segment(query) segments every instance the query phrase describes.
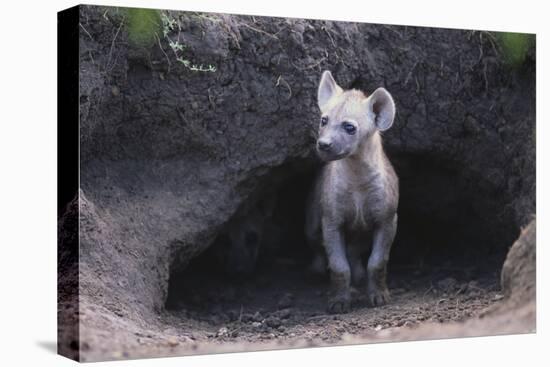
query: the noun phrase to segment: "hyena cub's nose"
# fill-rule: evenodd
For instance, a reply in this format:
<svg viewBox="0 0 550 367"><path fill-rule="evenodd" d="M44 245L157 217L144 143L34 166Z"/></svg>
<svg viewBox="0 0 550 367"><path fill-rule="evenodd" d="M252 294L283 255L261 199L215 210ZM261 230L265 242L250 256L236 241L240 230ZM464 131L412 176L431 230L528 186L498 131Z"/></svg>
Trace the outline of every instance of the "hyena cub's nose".
<svg viewBox="0 0 550 367"><path fill-rule="evenodd" d="M319 150L323 151L327 151L331 149L332 145L332 143L330 142L322 141L318 141L317 145Z"/></svg>

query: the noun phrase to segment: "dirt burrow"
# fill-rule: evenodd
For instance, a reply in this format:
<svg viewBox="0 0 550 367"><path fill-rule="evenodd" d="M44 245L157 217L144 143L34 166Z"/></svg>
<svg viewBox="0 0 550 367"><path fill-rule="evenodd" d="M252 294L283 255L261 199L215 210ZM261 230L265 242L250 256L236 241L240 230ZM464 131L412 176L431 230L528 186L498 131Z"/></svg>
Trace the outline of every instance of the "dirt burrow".
<svg viewBox="0 0 550 367"><path fill-rule="evenodd" d="M321 70L330 69L344 88L360 88L368 92L383 85L392 93L399 109L394 127L384 135L384 144L402 180L402 239L397 238L395 259L399 259L399 243L408 245L414 254L423 254L412 265L417 266L442 245L459 250L463 244L481 249L477 262L481 264L496 250L500 264L486 268L488 273L498 272L506 250L535 209L534 52L520 69L511 69L503 63L490 35L479 32L309 20L172 12L166 13L177 22L180 34L169 33L188 45L185 56L194 62L216 64L216 73L194 73L168 57L168 40L138 50L130 43L121 8L82 6L80 10L80 190L77 195L79 236L60 236L60 259L75 259L74 248L78 248L79 267L61 263L60 269L71 269L60 277L60 350L85 360L95 360L209 351L214 344L216 351L275 347L269 342L244 344L245 325L235 343L218 343L214 336L225 326L229 332L237 327L224 310L218 321L210 319L212 306L227 307L240 313L240 304L213 302L202 314L193 314L192 305L182 305L193 317L206 319L199 326L197 319L164 310L175 260L182 269L212 244L222 229L244 203L263 192L265 187L280 185L293 170L317 164L312 149L311 130L318 120L315 92ZM318 310L293 306L287 319L274 315L267 302L242 313L260 313L261 321L279 318L284 327L300 336L299 324L324 307L323 286L312 286L320 295L292 290L304 282L285 280L278 271L271 275L274 284L289 282L288 289L257 290L261 301L264 291L277 301L288 291L298 304L306 299L319 299ZM402 277L410 285L395 284L394 302L407 301L407 294L414 294L418 303L430 300L429 280L417 285L413 272ZM432 283L452 276L460 286L477 280L489 302L494 295L486 275L443 274L434 277ZM363 312L365 318L390 311L398 302L377 310L365 308L360 299L353 312L340 320L322 319L330 327ZM439 236L453 225L468 236L447 243ZM185 331L206 344L185 342ZM450 167L452 174L425 174L433 166L436 173ZM380 333L391 328L377 331L376 338L360 337L364 341L383 340ZM60 217L60 229L67 230L66 219ZM437 237L430 237L433 228L442 228ZM368 328L386 324L366 321ZM65 290L78 284L78 293ZM76 314L81 322L74 328ZM484 328L473 328L482 335Z"/></svg>

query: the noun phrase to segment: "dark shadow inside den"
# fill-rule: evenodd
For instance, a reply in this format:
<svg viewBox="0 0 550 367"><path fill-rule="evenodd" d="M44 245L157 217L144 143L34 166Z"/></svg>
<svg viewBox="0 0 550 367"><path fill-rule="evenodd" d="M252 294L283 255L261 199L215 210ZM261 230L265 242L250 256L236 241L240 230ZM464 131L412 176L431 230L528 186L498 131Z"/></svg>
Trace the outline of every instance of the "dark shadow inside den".
<svg viewBox="0 0 550 367"><path fill-rule="evenodd" d="M288 308L301 309L310 316L326 314L326 293L328 286L328 275L322 278L312 276L307 270L312 254L303 234L306 198L319 167L317 163L308 161L283 167L274 173L280 180L268 175L258 195L253 195L226 224L217 238L210 247L184 267L172 264L166 307L168 311L184 312L186 316L221 324L253 315ZM422 285L417 291L421 294L443 280L452 279L462 282L482 280L496 290L499 286L500 270L508 249L518 234L519 228L507 207L507 198L496 188L479 184L483 178L464 174L465 167L457 163L427 155L403 155L389 153L400 180L399 224L388 267L388 282L390 290L406 288L412 283ZM242 246L235 246L230 242L237 238ZM354 305L355 309L368 306L360 302ZM258 226L258 218L265 220ZM258 254L250 255L255 249Z"/></svg>

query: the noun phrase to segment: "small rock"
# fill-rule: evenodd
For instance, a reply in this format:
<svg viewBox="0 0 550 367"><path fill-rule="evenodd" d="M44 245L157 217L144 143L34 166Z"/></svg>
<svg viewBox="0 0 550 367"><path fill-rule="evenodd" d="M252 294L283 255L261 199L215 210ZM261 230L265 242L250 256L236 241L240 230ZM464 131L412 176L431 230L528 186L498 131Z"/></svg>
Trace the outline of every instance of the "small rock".
<svg viewBox="0 0 550 367"><path fill-rule="evenodd" d="M261 322L263 319L263 318L259 311L257 311L252 317L253 321L257 322Z"/></svg>
<svg viewBox="0 0 550 367"><path fill-rule="evenodd" d="M396 326L400 327L404 325L406 321L404 320L399 320L396 322Z"/></svg>
<svg viewBox="0 0 550 367"><path fill-rule="evenodd" d="M266 324L271 327L274 328L278 328L280 325L281 327L281 321L278 317L274 316L271 316L266 319Z"/></svg>
<svg viewBox="0 0 550 367"><path fill-rule="evenodd" d="M258 328L262 326L262 323L260 322L252 322L252 327Z"/></svg>
<svg viewBox="0 0 550 367"><path fill-rule="evenodd" d="M114 311L115 315L116 315L120 317L123 317L124 315L122 311L120 310L116 310Z"/></svg>
<svg viewBox="0 0 550 367"><path fill-rule="evenodd" d="M241 318L241 321L246 323L254 321L254 315L250 314L243 314Z"/></svg>
<svg viewBox="0 0 550 367"><path fill-rule="evenodd" d="M286 308L281 310L276 313L277 316L282 319L286 319L290 317L291 313L291 310L288 308Z"/></svg>
<svg viewBox="0 0 550 367"><path fill-rule="evenodd" d="M285 293L282 298L278 301L278 308L281 309L289 308L293 303L294 297L292 293Z"/></svg>
<svg viewBox="0 0 550 367"><path fill-rule="evenodd" d="M179 343L179 342L177 338L175 337L170 337L167 341L167 342L170 347L174 347L180 344Z"/></svg>
<svg viewBox="0 0 550 367"><path fill-rule="evenodd" d="M223 337L228 335L229 334L229 330L225 327L223 327L219 329L216 334L217 337Z"/></svg>

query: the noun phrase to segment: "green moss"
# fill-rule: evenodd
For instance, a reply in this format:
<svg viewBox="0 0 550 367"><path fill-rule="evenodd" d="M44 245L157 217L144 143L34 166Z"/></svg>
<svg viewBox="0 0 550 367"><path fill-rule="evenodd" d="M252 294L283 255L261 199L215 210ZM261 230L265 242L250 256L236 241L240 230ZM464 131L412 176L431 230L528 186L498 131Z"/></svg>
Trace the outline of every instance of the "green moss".
<svg viewBox="0 0 550 367"><path fill-rule="evenodd" d="M528 52L535 44L535 36L531 34L513 33L504 32L506 33L498 33L497 38L499 42L505 61L512 66L519 66L524 62Z"/></svg>
<svg viewBox="0 0 550 367"><path fill-rule="evenodd" d="M129 42L134 46L139 47L149 47L153 45L157 36L162 33L162 26L161 15L158 10L150 9L132 8L125 9L126 12L125 21L127 28Z"/></svg>

